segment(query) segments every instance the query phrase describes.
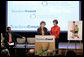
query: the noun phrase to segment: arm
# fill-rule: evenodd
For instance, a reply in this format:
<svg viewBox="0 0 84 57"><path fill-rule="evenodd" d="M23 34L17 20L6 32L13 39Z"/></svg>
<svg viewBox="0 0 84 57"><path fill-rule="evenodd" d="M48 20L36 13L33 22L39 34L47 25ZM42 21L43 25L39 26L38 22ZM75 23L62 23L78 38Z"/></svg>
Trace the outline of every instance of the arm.
<svg viewBox="0 0 84 57"><path fill-rule="evenodd" d="M15 35L13 36L17 38L18 37L22 38L22 36L16 33L12 33Z"/></svg>
<svg viewBox="0 0 84 57"><path fill-rule="evenodd" d="M17 38L18 37L22 39L25 39L25 37L23 37L20 35L16 33L12 33L14 34L11 36L13 36L13 40L15 44L14 45L16 44Z"/></svg>
<svg viewBox="0 0 84 57"><path fill-rule="evenodd" d="M41 33L39 32L41 32L39 28L37 30L37 35L41 35Z"/></svg>
<svg viewBox="0 0 84 57"><path fill-rule="evenodd" d="M46 27L45 35L48 35L48 31L47 33L48 29Z"/></svg>
<svg viewBox="0 0 84 57"><path fill-rule="evenodd" d="M15 38L17 38L17 37L25 39L26 38L16 33L13 33Z"/></svg>

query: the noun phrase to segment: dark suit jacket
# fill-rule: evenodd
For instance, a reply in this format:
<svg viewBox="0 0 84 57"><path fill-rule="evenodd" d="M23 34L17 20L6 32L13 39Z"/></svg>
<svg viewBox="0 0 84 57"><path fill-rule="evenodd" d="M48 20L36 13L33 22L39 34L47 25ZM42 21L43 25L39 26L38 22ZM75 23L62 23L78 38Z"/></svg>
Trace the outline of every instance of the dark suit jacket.
<svg viewBox="0 0 84 57"><path fill-rule="evenodd" d="M38 35L42 35L41 27L37 29L37 33ZM47 28L45 27L43 28L44 32L44 35L48 35Z"/></svg>
<svg viewBox="0 0 84 57"><path fill-rule="evenodd" d="M5 37L4 41L4 45L7 49L9 47L9 43L8 45L9 39L9 35L7 31L4 36ZM11 32L12 43L13 41L15 43L17 37L23 38L22 37L22 36L18 34Z"/></svg>

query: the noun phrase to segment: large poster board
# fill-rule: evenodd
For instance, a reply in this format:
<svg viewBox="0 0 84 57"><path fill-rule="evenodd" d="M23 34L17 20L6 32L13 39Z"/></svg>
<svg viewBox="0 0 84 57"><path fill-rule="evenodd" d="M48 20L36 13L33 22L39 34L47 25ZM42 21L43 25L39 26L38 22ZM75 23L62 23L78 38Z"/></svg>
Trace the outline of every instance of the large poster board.
<svg viewBox="0 0 84 57"><path fill-rule="evenodd" d="M44 51L51 50L53 52L55 49L55 37L50 35L46 35L44 36L40 35L36 35L35 38L35 55L39 55Z"/></svg>
<svg viewBox="0 0 84 57"><path fill-rule="evenodd" d="M69 21L68 24L68 40L80 40L81 42L82 38L82 23L84 22L80 21Z"/></svg>

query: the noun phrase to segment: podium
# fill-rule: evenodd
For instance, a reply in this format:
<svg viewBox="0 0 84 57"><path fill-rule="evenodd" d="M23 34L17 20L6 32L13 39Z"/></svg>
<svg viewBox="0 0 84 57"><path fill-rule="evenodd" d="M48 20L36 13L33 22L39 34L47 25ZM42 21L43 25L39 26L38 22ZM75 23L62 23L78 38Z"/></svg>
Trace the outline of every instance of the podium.
<svg viewBox="0 0 84 57"><path fill-rule="evenodd" d="M44 52L45 54L47 51L51 51L51 52L55 51L55 36L49 35L43 35L45 36L39 35L35 35L35 55L39 55Z"/></svg>

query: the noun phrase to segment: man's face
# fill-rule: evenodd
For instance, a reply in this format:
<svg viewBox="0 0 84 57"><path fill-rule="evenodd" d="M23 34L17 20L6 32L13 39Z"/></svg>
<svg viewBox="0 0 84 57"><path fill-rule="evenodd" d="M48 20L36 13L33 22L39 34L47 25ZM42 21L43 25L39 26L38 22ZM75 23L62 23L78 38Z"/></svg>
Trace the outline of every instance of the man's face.
<svg viewBox="0 0 84 57"><path fill-rule="evenodd" d="M10 29L9 27L8 32L11 32L11 28Z"/></svg>

